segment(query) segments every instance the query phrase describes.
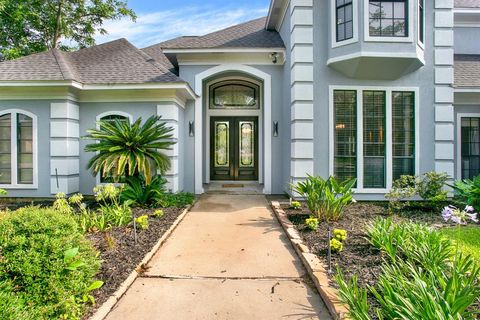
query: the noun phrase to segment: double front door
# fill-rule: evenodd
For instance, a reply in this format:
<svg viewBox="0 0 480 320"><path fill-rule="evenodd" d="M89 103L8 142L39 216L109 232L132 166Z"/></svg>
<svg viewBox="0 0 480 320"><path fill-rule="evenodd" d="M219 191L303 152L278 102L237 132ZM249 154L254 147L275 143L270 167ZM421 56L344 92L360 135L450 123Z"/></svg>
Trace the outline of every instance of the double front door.
<svg viewBox="0 0 480 320"><path fill-rule="evenodd" d="M211 180L258 180L258 117L210 117L210 176Z"/></svg>

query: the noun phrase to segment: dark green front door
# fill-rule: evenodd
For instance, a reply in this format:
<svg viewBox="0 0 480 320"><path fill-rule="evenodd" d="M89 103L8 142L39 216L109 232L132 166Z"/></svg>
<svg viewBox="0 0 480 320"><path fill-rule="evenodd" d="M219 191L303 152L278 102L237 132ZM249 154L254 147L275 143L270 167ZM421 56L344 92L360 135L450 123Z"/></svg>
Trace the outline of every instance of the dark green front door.
<svg viewBox="0 0 480 320"><path fill-rule="evenodd" d="M211 117L210 128L210 176L211 180L258 180L258 117Z"/></svg>

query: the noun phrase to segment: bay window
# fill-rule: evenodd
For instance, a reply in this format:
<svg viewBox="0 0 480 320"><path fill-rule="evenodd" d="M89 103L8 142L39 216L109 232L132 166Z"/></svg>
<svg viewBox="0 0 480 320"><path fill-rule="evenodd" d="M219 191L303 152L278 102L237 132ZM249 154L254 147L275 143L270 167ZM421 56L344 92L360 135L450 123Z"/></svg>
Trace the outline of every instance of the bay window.
<svg viewBox="0 0 480 320"><path fill-rule="evenodd" d="M379 37L408 37L408 0L375 1L369 0L369 32L370 36Z"/></svg>
<svg viewBox="0 0 480 320"><path fill-rule="evenodd" d="M353 0L336 0L336 41L338 42L346 40L353 38Z"/></svg>
<svg viewBox="0 0 480 320"><path fill-rule="evenodd" d="M415 117L417 97L415 91L393 90L388 88L384 89L371 89L366 88L361 90L343 89L333 90L333 108L332 112L333 128L332 154L331 158L332 164L331 169L333 174L341 180L357 178L357 190L384 190L391 187L391 183L402 175L416 175L416 121Z"/></svg>
<svg viewBox="0 0 480 320"><path fill-rule="evenodd" d="M36 181L35 172L35 139L34 135L36 123L36 120L33 115L14 110L15 111L7 111L0 115L0 184L4 187L26 187L33 186Z"/></svg>

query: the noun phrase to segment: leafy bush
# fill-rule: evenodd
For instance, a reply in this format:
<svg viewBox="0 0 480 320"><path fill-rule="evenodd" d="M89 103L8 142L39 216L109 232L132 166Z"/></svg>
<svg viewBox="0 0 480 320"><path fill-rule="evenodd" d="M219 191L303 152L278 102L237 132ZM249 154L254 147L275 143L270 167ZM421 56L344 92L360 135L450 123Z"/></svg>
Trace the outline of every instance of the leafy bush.
<svg viewBox="0 0 480 320"><path fill-rule="evenodd" d="M149 224L148 223L148 215L142 215L135 219L137 225L140 229L144 230L148 229Z"/></svg>
<svg viewBox="0 0 480 320"><path fill-rule="evenodd" d="M310 217L305 220L305 224L310 230L315 231L318 229L319 223L318 219L314 217Z"/></svg>
<svg viewBox="0 0 480 320"><path fill-rule="evenodd" d="M161 198L157 203L159 206L164 208L171 207L175 207L179 208L184 207L188 205L193 204L195 197L194 195L190 193L181 192L179 193L164 193Z"/></svg>
<svg viewBox="0 0 480 320"><path fill-rule="evenodd" d="M456 181L453 186L457 196L463 203L474 207L476 210L480 210L480 175L479 175L472 179L465 179L460 181Z"/></svg>
<svg viewBox="0 0 480 320"><path fill-rule="evenodd" d="M420 197L425 200L429 201L435 204L447 200L448 193L443 189L448 179L448 175L446 173L428 172L418 177L417 186L417 191Z"/></svg>
<svg viewBox="0 0 480 320"><path fill-rule="evenodd" d="M156 175L148 185L143 177L127 177L125 186L121 192L121 202L130 201L138 205L145 206L157 203L162 199L162 195L165 191L166 179L161 176Z"/></svg>
<svg viewBox="0 0 480 320"><path fill-rule="evenodd" d="M352 187L355 185L356 179L346 180L348 181L338 182L335 177L330 177L326 180L319 176L314 177L309 175L307 179L303 182L299 182L295 185L292 186L294 191L296 192L306 199L307 205L312 214L316 216L319 220L328 222L338 220L342 217L344 208L352 202L353 202L353 192Z"/></svg>
<svg viewBox="0 0 480 320"><path fill-rule="evenodd" d="M292 201L290 207L291 209L298 210L302 208L302 206L300 202L298 201Z"/></svg>
<svg viewBox="0 0 480 320"><path fill-rule="evenodd" d="M398 211L410 205L409 199L413 197L417 194L417 185L415 176L407 175L402 175L401 177L393 182L393 186L389 193L385 194L385 198L389 200L389 209L391 212Z"/></svg>
<svg viewBox="0 0 480 320"><path fill-rule="evenodd" d="M99 268L100 264L97 254L89 243L83 238L73 217L53 209L34 207L26 207L11 213L0 221L0 319L57 319L61 318L80 319L84 306L84 300L89 300L89 290L92 290L93 278ZM94 288L102 284L95 282Z"/></svg>
<svg viewBox="0 0 480 320"><path fill-rule="evenodd" d="M339 284L341 299L348 305L350 318L364 320L373 319L372 314L381 319L474 319L475 311L471 308L480 295L480 267L474 259L457 251L451 241L444 238L436 231L432 230L425 226L413 223L394 224L391 219L377 219L366 230L371 243L376 247L386 253L390 259L384 263L379 280L375 287L358 288L356 277L346 282L342 274L338 274L336 278ZM380 306L372 311L366 300L369 291Z"/></svg>

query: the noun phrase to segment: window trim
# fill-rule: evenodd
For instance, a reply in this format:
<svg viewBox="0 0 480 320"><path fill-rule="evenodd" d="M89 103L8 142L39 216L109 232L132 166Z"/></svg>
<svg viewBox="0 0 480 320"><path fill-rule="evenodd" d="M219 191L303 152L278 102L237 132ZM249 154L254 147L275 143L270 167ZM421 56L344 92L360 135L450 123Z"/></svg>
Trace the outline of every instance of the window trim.
<svg viewBox="0 0 480 320"><path fill-rule="evenodd" d="M121 111L108 111L97 115L96 118L96 130L100 129L100 127L98 123L101 119L105 117L114 115L121 116L128 118L131 125L133 122L133 117L131 114ZM103 185L110 184L107 182L101 182L101 177L100 173L95 176L96 185ZM116 185L120 185L121 184L113 183Z"/></svg>
<svg viewBox="0 0 480 320"><path fill-rule="evenodd" d="M38 189L38 128L38 119L36 115L26 110L15 108L0 111L0 116L7 114L11 114L11 144L12 180L11 178L12 183L8 184L0 184L0 188L9 189ZM18 183L18 166L17 155L18 151L17 138L17 127L16 123L17 119L17 114L24 114L32 119L32 147L33 157L32 161L33 167L33 184L22 184Z"/></svg>
<svg viewBox="0 0 480 320"><path fill-rule="evenodd" d="M462 159L461 148L462 143L461 136L461 124L462 118L471 118L473 117L480 118L480 113L462 112L458 112L456 118L456 136L454 140L456 144L456 158L455 162L456 168L455 172L456 176L455 179L457 180L461 180L462 176L462 168L461 163Z"/></svg>
<svg viewBox="0 0 480 320"><path fill-rule="evenodd" d="M352 0L353 8L352 7L353 29L353 37L347 40L337 41L336 30L337 26L336 21L336 0L330 0L331 14L331 40L332 48L335 48L350 44L355 43L359 41L358 32L359 28L358 20L359 22L358 3L359 0Z"/></svg>
<svg viewBox="0 0 480 320"><path fill-rule="evenodd" d="M426 36L425 32L426 30L425 26L425 22L426 14L425 16L426 7L425 9L426 3L426 1L424 0L418 0L417 7L417 35L418 39L417 43L420 48L425 49L425 41ZM422 1L423 5L423 14L421 17L420 6L420 2ZM423 34L423 42L421 39L421 34ZM423 20L423 24L419 23Z"/></svg>
<svg viewBox="0 0 480 320"><path fill-rule="evenodd" d="M417 5L417 2L412 0L405 0L407 5L407 17L406 19L408 24L407 28L408 36L406 37L388 37L374 36L370 36L369 23L369 6L370 0L364 0L364 42L396 42L413 43L413 32L414 34L413 27L414 23L412 23L412 17L415 17L414 12L416 12L415 5Z"/></svg>
<svg viewBox="0 0 480 320"><path fill-rule="evenodd" d="M392 93L395 91L401 91L414 92L415 96L415 132L418 133L419 129L420 92L419 87L402 87L352 86L330 85L329 90L329 175L334 175L334 128L334 90L355 90L357 93L357 188L353 189L358 193L369 194L381 194L389 192L393 183L393 168L392 119ZM386 188L363 188L364 165L363 161L364 157L363 148L363 91L385 91L386 95L386 141ZM420 134L415 134L415 175L419 174L420 162Z"/></svg>

